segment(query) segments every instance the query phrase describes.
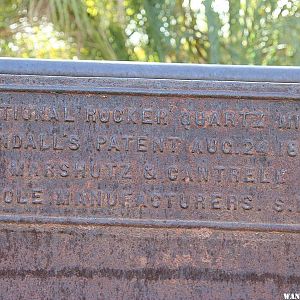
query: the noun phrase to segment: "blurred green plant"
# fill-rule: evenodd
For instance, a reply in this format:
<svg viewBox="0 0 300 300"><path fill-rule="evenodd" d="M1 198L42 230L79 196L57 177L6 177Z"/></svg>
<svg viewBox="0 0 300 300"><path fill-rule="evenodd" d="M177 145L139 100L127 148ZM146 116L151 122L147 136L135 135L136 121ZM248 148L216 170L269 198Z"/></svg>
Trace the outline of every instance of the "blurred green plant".
<svg viewBox="0 0 300 300"><path fill-rule="evenodd" d="M170 62L278 65L300 65L300 0L166 0L0 0L0 56L9 56L45 58L63 58L152 61Z"/></svg>

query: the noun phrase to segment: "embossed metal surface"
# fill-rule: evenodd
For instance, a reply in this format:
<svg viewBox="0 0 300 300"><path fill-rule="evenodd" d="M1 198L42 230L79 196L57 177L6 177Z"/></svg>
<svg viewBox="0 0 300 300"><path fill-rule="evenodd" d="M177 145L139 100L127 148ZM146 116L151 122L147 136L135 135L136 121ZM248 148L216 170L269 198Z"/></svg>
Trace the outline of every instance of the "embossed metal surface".
<svg viewBox="0 0 300 300"><path fill-rule="evenodd" d="M182 75L172 78L143 78L143 74L115 77L98 75L78 77L48 75L42 69L36 71L38 75L11 72L0 76L0 298L25 299L284 299L284 293L300 293L300 192L299 188L300 168L299 152L300 142L300 84L286 77L280 82L272 79L272 69L264 68L264 75L258 74L259 81L240 78L231 81L213 80L201 80L201 74L192 80L183 80ZM20 67L25 66L26 61L18 61ZM203 78L213 77L209 71Z"/></svg>

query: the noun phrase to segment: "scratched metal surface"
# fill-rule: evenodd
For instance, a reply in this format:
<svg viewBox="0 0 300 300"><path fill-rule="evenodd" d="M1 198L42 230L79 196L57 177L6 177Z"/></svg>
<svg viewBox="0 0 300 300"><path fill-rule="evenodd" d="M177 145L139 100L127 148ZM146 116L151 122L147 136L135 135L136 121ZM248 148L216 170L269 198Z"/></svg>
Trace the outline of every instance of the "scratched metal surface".
<svg viewBox="0 0 300 300"><path fill-rule="evenodd" d="M44 62L34 62L35 73L29 67L33 61L14 61L23 71L19 74L10 67L0 77L0 299L267 299L284 299L284 293L300 293L300 221L299 161L300 105L300 85L295 79L300 69L286 69L283 78L275 69L247 67L248 71L257 72L258 82L243 74L236 76L230 68L216 67L215 81L210 71L214 67L203 68L203 78L198 72L192 80L183 80L181 71L188 72L189 66L178 67L178 74L171 79L169 75L175 67L162 67L166 78L154 78L152 65L143 65L142 72L137 65L125 76L126 65L120 65L119 77L115 77L118 64L112 66L115 71L109 77L107 65L89 63L81 73L83 77L75 76L77 63L66 64L70 70L70 78L62 68L44 69ZM94 70L93 76L85 73L89 66ZM9 64L8 60L0 62L0 69Z"/></svg>

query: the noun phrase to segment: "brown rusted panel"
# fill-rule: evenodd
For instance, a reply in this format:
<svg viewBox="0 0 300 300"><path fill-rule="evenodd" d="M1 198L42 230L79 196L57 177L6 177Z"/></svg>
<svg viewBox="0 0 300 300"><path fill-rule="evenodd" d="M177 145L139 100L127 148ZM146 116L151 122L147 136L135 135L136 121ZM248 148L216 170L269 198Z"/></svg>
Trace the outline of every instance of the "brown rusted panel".
<svg viewBox="0 0 300 300"><path fill-rule="evenodd" d="M299 170L300 90L298 83L233 82L167 79L82 78L59 76L0 75L0 223L0 298L23 299L284 299L284 293L300 293L299 215L300 211Z"/></svg>

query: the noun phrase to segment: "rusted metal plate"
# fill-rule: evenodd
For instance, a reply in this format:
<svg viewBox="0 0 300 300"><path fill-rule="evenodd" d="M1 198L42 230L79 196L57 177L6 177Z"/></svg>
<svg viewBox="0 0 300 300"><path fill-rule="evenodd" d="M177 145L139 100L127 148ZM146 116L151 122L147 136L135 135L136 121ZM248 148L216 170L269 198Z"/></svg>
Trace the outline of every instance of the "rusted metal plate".
<svg viewBox="0 0 300 300"><path fill-rule="evenodd" d="M1 283L0 298L21 299L280 299L295 296L300 292L300 192L299 188L300 166L299 154L300 140L300 85L297 80L298 69L242 68L242 75L235 74L234 69L216 67L215 79L210 67L192 66L185 65L186 79L190 78L188 70L199 72L190 80L185 80L180 66L161 66L162 76L153 73L152 65L108 64L88 63L77 78L71 68L80 68L80 63L64 63L54 71L44 62L34 62L35 70L28 68L29 61L9 61L0 61L0 88L0 223L0 279ZM110 65L114 70L110 77L107 69ZM15 72L15 63L24 71ZM98 71L92 74L86 72L91 68ZM63 64L73 77L67 76Z"/></svg>

